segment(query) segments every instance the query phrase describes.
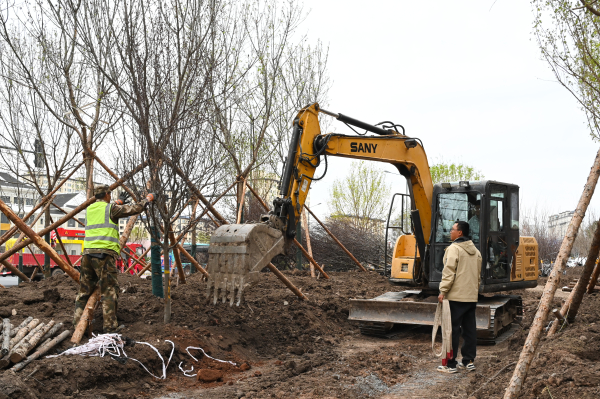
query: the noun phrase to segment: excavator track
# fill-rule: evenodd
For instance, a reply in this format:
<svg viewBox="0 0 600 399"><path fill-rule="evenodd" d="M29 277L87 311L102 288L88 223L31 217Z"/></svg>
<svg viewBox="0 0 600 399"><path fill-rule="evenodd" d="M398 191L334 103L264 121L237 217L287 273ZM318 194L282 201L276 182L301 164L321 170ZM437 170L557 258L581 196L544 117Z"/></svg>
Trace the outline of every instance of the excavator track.
<svg viewBox="0 0 600 399"><path fill-rule="evenodd" d="M394 325L400 324L415 325L433 325L434 316L437 305L437 297L433 296L422 298L419 291L389 292L372 299L357 299L351 300L349 320L359 321L359 328L362 334L367 335L388 338L392 332ZM498 295L491 297L481 297L476 310L477 334L478 345L493 345L503 341L517 329L523 316L522 302L521 297L514 295Z"/></svg>

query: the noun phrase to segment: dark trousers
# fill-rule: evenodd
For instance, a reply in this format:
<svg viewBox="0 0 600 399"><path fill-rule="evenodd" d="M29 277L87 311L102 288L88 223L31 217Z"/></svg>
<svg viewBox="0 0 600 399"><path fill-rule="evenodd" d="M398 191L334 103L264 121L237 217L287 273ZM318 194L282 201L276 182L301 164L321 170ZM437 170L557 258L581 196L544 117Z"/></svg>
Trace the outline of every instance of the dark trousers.
<svg viewBox="0 0 600 399"><path fill-rule="evenodd" d="M449 301L451 314L452 330L452 336L453 358L448 361L448 366L455 368L457 364L456 360L458 349L461 334L463 338L463 345L461 349L462 359L463 364L467 365L470 361L474 361L476 356L476 343L477 339L476 332L476 320L475 313L477 302L465 302Z"/></svg>

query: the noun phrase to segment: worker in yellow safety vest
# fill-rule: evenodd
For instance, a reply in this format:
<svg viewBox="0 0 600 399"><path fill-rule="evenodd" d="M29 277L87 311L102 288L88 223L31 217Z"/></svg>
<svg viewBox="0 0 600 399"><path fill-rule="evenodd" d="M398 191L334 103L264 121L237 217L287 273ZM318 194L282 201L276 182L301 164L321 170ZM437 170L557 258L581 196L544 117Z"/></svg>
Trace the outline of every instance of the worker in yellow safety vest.
<svg viewBox="0 0 600 399"><path fill-rule="evenodd" d="M114 204L110 204L111 194L108 184L101 184L94 187L94 195L98 201L87 207L83 257L81 262L80 279L80 287L76 298L73 325L77 325L89 298L96 286L100 287L101 298L103 310L103 322L104 332L114 332L119 328L116 315L117 311L119 288L117 278L116 260L120 253L119 218L140 214L154 198L154 194L149 194L144 200L129 206L129 195L125 190Z"/></svg>

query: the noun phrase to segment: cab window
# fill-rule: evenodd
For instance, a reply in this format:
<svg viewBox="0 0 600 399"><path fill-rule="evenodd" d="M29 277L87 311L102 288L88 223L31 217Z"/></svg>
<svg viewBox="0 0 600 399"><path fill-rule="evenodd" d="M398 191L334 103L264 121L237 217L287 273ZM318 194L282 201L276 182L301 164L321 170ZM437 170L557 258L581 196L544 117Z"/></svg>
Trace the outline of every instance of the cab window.
<svg viewBox="0 0 600 399"><path fill-rule="evenodd" d="M435 243L451 243L450 232L453 225L458 221L468 221L470 228L470 238L475 242L479 242L480 230L480 215L481 195L478 193L440 193L438 197L436 236Z"/></svg>

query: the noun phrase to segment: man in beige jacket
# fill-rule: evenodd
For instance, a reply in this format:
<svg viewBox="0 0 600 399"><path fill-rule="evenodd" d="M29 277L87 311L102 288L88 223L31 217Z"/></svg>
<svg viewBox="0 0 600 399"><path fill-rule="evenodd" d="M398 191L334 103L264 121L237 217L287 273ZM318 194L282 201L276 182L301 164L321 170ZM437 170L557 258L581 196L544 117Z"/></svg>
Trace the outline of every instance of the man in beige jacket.
<svg viewBox="0 0 600 399"><path fill-rule="evenodd" d="M457 221L450 232L450 237L453 242L446 250L443 260L444 266L438 299L441 303L445 298L449 301L452 325L452 346L453 350L452 359L448 361L447 366L438 367L439 372L456 373L458 368L463 368L469 371L475 370L474 362L476 355L476 321L475 314L477 303L480 283L482 256L469 237L469 224L464 221ZM460 334L463 338L463 345L461 351L463 358L461 363L457 363L456 358L458 350Z"/></svg>

